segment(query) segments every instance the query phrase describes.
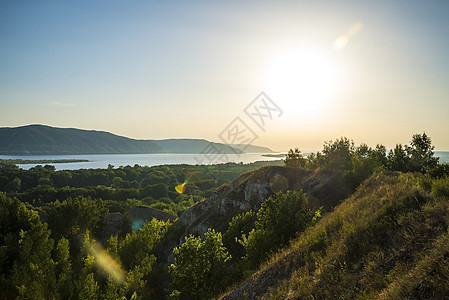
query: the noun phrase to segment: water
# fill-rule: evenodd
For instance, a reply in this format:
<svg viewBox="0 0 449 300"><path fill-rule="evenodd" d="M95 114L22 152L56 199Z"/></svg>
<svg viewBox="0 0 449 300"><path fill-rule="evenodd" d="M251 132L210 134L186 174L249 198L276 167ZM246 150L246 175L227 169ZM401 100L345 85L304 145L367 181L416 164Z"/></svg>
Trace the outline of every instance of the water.
<svg viewBox="0 0 449 300"><path fill-rule="evenodd" d="M435 156L438 157L439 157L439 163L449 163L449 151L435 151Z"/></svg>
<svg viewBox="0 0 449 300"><path fill-rule="evenodd" d="M0 155L0 159L13 159L38 160L80 159L87 160L89 162L63 163L47 164L55 166L56 170L71 170L97 168L107 168L110 163L113 167L126 166L133 166L136 164L143 166L149 166L175 164L188 164L192 165L199 164L211 164L231 162L241 163L249 163L257 161L265 161L278 160L281 158L271 157L265 157L260 153L247 153L243 154L228 154L220 159L211 160L211 157L199 154L115 154L77 155L40 155L14 156ZM18 166L23 169L29 169L35 166L44 164L19 164Z"/></svg>
<svg viewBox="0 0 449 300"><path fill-rule="evenodd" d="M105 155L101 154L93 155L46 155L14 156L0 155L0 159L50 160L61 159L81 159L88 160L88 162L68 163L63 163L49 164L55 166L56 170L70 170L96 168L107 168L110 163L115 167L131 165L132 167L136 164L143 166L149 166L173 164L188 164L192 165L199 164L210 164L230 162L238 162L249 163L259 161L263 161L278 160L282 158L274 157L265 157L260 153L248 153L244 154L229 154L221 160L210 161L207 157L200 154L109 154ZM439 163L449 163L449 151L435 151L435 156L439 158ZM23 169L29 169L39 164L20 164L19 167Z"/></svg>

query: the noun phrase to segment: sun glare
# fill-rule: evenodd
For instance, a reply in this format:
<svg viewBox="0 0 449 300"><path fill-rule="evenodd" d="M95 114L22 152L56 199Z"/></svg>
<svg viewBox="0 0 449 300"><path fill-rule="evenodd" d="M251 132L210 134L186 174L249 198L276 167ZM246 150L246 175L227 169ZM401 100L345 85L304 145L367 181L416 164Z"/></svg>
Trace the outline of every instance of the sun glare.
<svg viewBox="0 0 449 300"><path fill-rule="evenodd" d="M296 111L301 111L308 112L312 110L322 110L326 104L331 95L335 90L337 83L337 79L335 67L329 59L325 56L313 51L286 51L275 57L272 67L267 76L267 89L269 93L274 95L278 100L284 103L287 109L293 109Z"/></svg>

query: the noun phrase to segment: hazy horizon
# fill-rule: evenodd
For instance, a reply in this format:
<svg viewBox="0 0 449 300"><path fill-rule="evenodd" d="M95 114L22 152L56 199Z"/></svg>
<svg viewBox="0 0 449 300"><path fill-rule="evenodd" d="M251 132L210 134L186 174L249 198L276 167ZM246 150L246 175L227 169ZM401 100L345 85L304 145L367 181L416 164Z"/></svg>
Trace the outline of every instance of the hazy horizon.
<svg viewBox="0 0 449 300"><path fill-rule="evenodd" d="M196 138L223 143L224 132L237 122L253 133L251 144L282 152L298 146L303 152L321 150L324 141L346 136L358 144L364 142L371 146L381 143L390 149L397 143L408 144L414 133L427 132L437 150L449 150L449 22L447 15L449 4L441 1L382 1L363 3L355 1L315 1L207 2L97 1L60 2L56 1L26 2L2 1L0 7L0 127L13 127L36 124L58 127L105 131L135 139ZM250 105L262 91L271 99L272 112L266 107L263 127L250 111Z"/></svg>

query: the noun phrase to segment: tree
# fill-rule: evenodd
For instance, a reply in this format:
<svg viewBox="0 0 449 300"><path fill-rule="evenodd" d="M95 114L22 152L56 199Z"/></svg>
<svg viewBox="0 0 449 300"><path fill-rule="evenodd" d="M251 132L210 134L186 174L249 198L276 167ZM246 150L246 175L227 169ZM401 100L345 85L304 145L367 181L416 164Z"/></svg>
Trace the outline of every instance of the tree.
<svg viewBox="0 0 449 300"><path fill-rule="evenodd" d="M255 221L255 213L251 210L247 212L243 212L232 218L229 224L227 231L223 235L223 242L226 247L234 259L240 259L245 253L243 246L238 241L243 235L247 235L254 227Z"/></svg>
<svg viewBox="0 0 449 300"><path fill-rule="evenodd" d="M159 199L165 196L167 196L167 189L166 185L162 183L157 183L159 184L151 184L144 187L141 192L141 198L150 196L154 198L155 199Z"/></svg>
<svg viewBox="0 0 449 300"><path fill-rule="evenodd" d="M411 141L410 146L406 146L405 149L410 159L410 167L411 171L415 171L424 173L428 171L434 167L438 164L438 158L434 157L434 146L432 146L430 137L427 136L425 132L422 134L414 134Z"/></svg>
<svg viewBox="0 0 449 300"><path fill-rule="evenodd" d="M56 283L55 270L55 265L51 255L52 253L54 241L50 238L50 232L47 227L47 224L41 222L37 213L26 208L25 204L16 199L11 199L0 192L0 288L0 298L41 299L51 299L57 297L57 291L53 290Z"/></svg>
<svg viewBox="0 0 449 300"><path fill-rule="evenodd" d="M296 150L290 149L285 158L284 161L285 166L290 167L304 167L306 164L306 159L302 156L301 151L297 148L294 149Z"/></svg>
<svg viewBox="0 0 449 300"><path fill-rule="evenodd" d="M312 153L307 156L306 163L306 167L311 169L315 169L320 167L326 165L324 155L320 152L319 151L316 153Z"/></svg>
<svg viewBox="0 0 449 300"><path fill-rule="evenodd" d="M80 196L73 199L69 198L61 202L57 201L48 205L47 211L49 215L48 222L53 231L54 235L59 237L61 235L70 238L74 237L88 229L94 233L97 233L100 229L103 221L108 212L105 201L98 199L85 198L85 197Z"/></svg>
<svg viewBox="0 0 449 300"><path fill-rule="evenodd" d="M164 222L153 218L151 221L145 222L140 230L127 234L117 249L117 238L111 238L108 243L108 249L114 258L115 252L119 255L118 261L122 261L122 266L128 271L125 286L129 293L136 292L150 296L158 289L151 276L157 277L158 275L154 269L156 265L156 258L154 250L164 236L170 226L170 222Z"/></svg>
<svg viewBox="0 0 449 300"><path fill-rule="evenodd" d="M351 159L354 152L354 142L345 137L341 137L341 138L334 141L325 142L322 153L324 157L324 162L327 167L333 169L348 170L352 168Z"/></svg>
<svg viewBox="0 0 449 300"><path fill-rule="evenodd" d="M93 273L90 273L86 275L81 283L81 286L78 295L79 299L88 299L90 300L99 299L99 293L100 288L97 281L95 280L94 275Z"/></svg>
<svg viewBox="0 0 449 300"><path fill-rule="evenodd" d="M8 183L6 184L5 189L6 191L11 192L19 192L20 188L21 188L21 184L22 182L20 178L16 177Z"/></svg>
<svg viewBox="0 0 449 300"><path fill-rule="evenodd" d="M118 251L119 255L124 267L129 270L138 265L148 256L150 256L153 250L167 231L168 227L170 226L170 222L163 222L154 218L150 221L145 223L139 231L134 231L126 235L124 240L120 244Z"/></svg>
<svg viewBox="0 0 449 300"><path fill-rule="evenodd" d="M69 246L69 242L66 238L61 238L58 242L55 251L55 271L57 280L56 285L56 289L61 299L71 299L73 292L73 285L72 280L73 274L72 267L70 259Z"/></svg>
<svg viewBox="0 0 449 300"><path fill-rule="evenodd" d="M386 150L385 146L378 144L374 150L372 148L363 143L355 149L353 156L352 154L351 162L352 168L344 172L344 179L349 186L354 189L364 180L370 176L374 171L384 168L386 165L387 158L386 155Z"/></svg>
<svg viewBox="0 0 449 300"><path fill-rule="evenodd" d="M201 242L201 238L191 235L186 238L184 243L179 247L174 249L175 263L168 268L172 278L170 285L173 291L170 296L174 299L207 299L219 292L226 285L226 279L223 278L223 274L226 274L226 270L231 257L223 246L221 233L214 230L209 229L205 236L205 240Z"/></svg>
<svg viewBox="0 0 449 300"><path fill-rule="evenodd" d="M409 158L407 155L405 148L400 144L396 144L395 148L392 150L390 150L387 159L387 165L390 170L397 171L405 172L408 171L409 165Z"/></svg>
<svg viewBox="0 0 449 300"><path fill-rule="evenodd" d="M111 186L113 188L125 188L126 186L126 184L124 180L120 177L115 177L112 179Z"/></svg>
<svg viewBox="0 0 449 300"><path fill-rule="evenodd" d="M257 220L254 228L249 234L247 238L245 237L241 240L246 250L246 259L249 263L251 267L255 267L266 258L267 254L277 248L286 244L298 232L302 232L316 220L320 214L321 209L315 212L309 209L307 197L303 191L288 191L285 193L278 193L270 197L262 203L261 207L257 213Z"/></svg>

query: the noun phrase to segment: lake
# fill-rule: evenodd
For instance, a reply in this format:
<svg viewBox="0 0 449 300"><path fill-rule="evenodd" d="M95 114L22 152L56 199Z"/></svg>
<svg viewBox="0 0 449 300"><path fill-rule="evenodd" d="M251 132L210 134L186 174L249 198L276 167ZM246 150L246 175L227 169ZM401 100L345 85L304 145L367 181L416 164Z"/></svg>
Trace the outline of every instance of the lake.
<svg viewBox="0 0 449 300"><path fill-rule="evenodd" d="M268 161L282 159L278 157L266 157L261 153L228 154L220 160L216 159L214 160L209 156L198 154L159 154L107 154L85 155L42 155L14 156L0 155L0 159L23 159L30 160L81 159L88 160L88 162L66 163L62 163L50 164L55 166L56 170L70 170L96 168L107 168L110 163L113 167L125 166L129 165L133 166L136 164L143 166L148 166L176 164L212 164L229 162L244 163L249 163L257 161ZM439 163L449 163L449 151L435 151L435 156L439 158ZM23 169L28 169L38 164L20 164L19 167Z"/></svg>
<svg viewBox="0 0 449 300"><path fill-rule="evenodd" d="M14 159L37 160L75 159L89 160L88 162L60 163L48 164L55 166L56 170L70 170L96 168L107 168L110 163L115 167L131 165L132 167L136 164L143 166L168 165L171 164L188 164L192 165L199 164L213 164L230 162L243 163L249 163L257 161L268 161L282 159L277 157L264 157L262 153L228 154L221 157L214 157L210 155L194 154L159 154L104 154L82 155L37 155L17 156L0 155L0 159ZM29 169L39 164L19 164L18 166L23 169Z"/></svg>

